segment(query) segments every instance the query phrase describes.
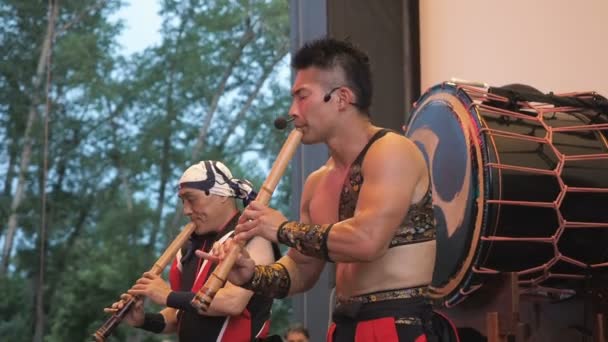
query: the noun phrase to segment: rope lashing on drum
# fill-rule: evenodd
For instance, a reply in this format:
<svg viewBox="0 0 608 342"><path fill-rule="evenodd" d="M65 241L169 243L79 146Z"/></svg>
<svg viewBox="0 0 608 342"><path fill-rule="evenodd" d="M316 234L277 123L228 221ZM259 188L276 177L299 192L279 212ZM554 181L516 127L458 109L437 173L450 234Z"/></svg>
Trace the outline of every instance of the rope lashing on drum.
<svg viewBox="0 0 608 342"><path fill-rule="evenodd" d="M558 218L558 230L550 237L519 237L499 236L481 237L485 241L508 241L547 243L552 245L556 253L551 259L541 265L517 271L520 277L520 285L524 285L527 291L539 290L549 293L555 293L561 296L569 296L576 295L576 291L570 289L556 288L543 284L550 279L576 279L584 281L588 281L594 274L608 267L608 262L606 253L598 260L588 261L561 251L559 245L564 233L573 229L608 229L608 222L591 220L579 220L560 214ZM498 205L514 205L550 208L560 213L567 193L608 194L608 187L578 186L568 185L564 178L563 174L566 162L573 162L591 160L608 160L608 153L605 151L600 153L584 154L578 154L556 153L557 164L552 170L544 170L533 167L526 167L515 165L488 163L487 166L503 170L511 170L524 173L553 175L557 178L560 191L555 200L551 202L546 202L494 199L486 202ZM556 106L575 107L595 110L606 116L608 108L608 100L595 93L580 93L576 96L558 96L551 93L547 95L535 92L534 88L523 85L532 91L515 91L511 85L508 89L500 88L494 88L493 94L507 98L510 103L517 101L526 101L552 104ZM541 106L530 105L530 120L535 121L548 133L539 139L543 140L542 145L555 146L555 133L563 133L594 131L601 131L608 128L606 123L594 124L588 115L589 122L585 125L553 126L544 120L547 114L559 112L557 108L549 108ZM571 274L554 267L559 263L578 267L583 270L582 274ZM500 273L500 270L491 269L486 267L479 267L475 272L484 273ZM506 136L510 132L492 129L489 134L493 136ZM503 115L517 117L518 113L506 113ZM535 141L540 138L532 136L529 141ZM582 97L592 95L591 101ZM527 136L518 138L524 140Z"/></svg>
<svg viewBox="0 0 608 342"><path fill-rule="evenodd" d="M593 93L590 99L573 96L562 96L556 95L552 92L545 94L529 86L520 84L514 84L501 87L489 87L488 90L489 93L504 97L508 99L510 103L517 103L518 101L537 102L542 102L559 106L572 107L576 107L601 111L608 112L608 99L598 94Z"/></svg>

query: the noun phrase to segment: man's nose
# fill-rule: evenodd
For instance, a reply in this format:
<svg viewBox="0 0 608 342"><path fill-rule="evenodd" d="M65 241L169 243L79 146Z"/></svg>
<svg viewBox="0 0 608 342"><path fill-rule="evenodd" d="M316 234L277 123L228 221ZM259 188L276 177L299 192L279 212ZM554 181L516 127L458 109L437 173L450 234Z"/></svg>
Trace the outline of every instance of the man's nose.
<svg viewBox="0 0 608 342"><path fill-rule="evenodd" d="M292 103L289 110L288 115L293 118L296 119L301 116L300 115L300 114L297 106L294 100Z"/></svg>
<svg viewBox="0 0 608 342"><path fill-rule="evenodd" d="M183 208L182 210L184 215L186 216L190 216L192 213L192 211L190 205L186 203L183 204Z"/></svg>

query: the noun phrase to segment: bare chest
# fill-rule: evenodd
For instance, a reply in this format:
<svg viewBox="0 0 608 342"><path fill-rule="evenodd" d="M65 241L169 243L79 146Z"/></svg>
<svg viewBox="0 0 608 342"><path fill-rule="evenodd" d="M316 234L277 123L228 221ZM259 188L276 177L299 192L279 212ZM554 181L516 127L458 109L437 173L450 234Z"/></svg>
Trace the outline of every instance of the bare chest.
<svg viewBox="0 0 608 342"><path fill-rule="evenodd" d="M334 223L338 221L338 212L340 197L345 177L349 169L341 171L331 170L325 173L318 183L311 197L309 211L312 223L316 223L320 224L325 223Z"/></svg>

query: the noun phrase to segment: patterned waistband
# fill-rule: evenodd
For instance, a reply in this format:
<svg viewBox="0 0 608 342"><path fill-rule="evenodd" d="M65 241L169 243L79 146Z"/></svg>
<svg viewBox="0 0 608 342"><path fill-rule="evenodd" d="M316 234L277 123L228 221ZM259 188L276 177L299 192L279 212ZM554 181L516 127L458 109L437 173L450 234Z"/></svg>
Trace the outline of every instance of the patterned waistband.
<svg viewBox="0 0 608 342"><path fill-rule="evenodd" d="M418 317L399 317L395 318L395 325L407 325L422 326L423 324L422 319Z"/></svg>
<svg viewBox="0 0 608 342"><path fill-rule="evenodd" d="M389 290L377 292L361 295L355 296L348 298L337 298L338 305L342 304L359 303L365 304L390 300L401 299L417 298L426 296L427 292L427 286L423 286L419 287L409 288L403 289Z"/></svg>

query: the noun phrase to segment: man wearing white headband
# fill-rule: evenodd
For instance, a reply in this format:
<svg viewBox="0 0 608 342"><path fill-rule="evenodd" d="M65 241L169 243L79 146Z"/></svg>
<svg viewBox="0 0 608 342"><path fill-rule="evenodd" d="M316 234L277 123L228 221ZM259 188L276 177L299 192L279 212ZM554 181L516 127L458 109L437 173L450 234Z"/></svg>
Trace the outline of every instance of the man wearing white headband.
<svg viewBox="0 0 608 342"><path fill-rule="evenodd" d="M202 161L186 169L179 181L179 195L183 204L183 212L197 227L187 244L178 253L171 267L169 277L170 286L159 276L146 272L127 293L131 295L145 296L157 304L167 306L158 313L144 313L143 301L139 300L124 320L130 325L157 333L177 333L180 342L191 341L250 341L263 338L268 334L271 299L257 295L252 292L228 283L218 291L206 315L199 315L190 303L196 293L204 284L213 271L215 265L210 262L197 258L194 252L198 250L208 252L216 241L222 241L231 236L240 215L235 199L242 199L244 206L256 197L250 181L236 179L225 165L218 161ZM261 238L251 239L245 248L257 263L270 265L277 257L278 248L274 250L269 242ZM121 308L123 301L112 304L112 310Z"/></svg>

